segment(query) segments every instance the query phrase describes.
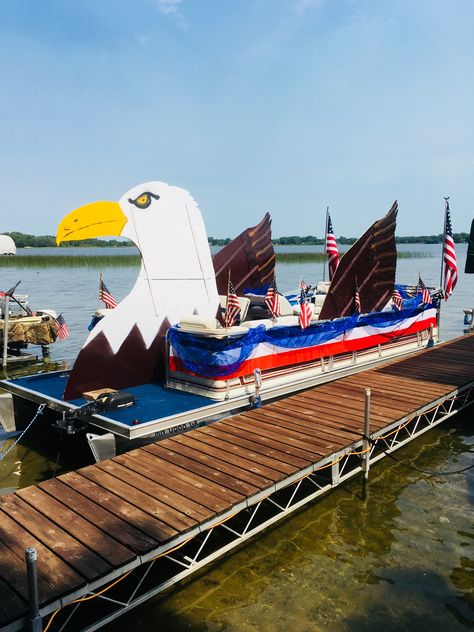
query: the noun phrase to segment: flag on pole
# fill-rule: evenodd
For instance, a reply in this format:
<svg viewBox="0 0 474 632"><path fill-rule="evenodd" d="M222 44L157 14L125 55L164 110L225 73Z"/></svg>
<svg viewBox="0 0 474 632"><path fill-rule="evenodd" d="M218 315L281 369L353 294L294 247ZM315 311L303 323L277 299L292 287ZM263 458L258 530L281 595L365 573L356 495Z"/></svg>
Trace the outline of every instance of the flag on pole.
<svg viewBox="0 0 474 632"><path fill-rule="evenodd" d="M302 289L305 293L306 294L310 288L311 286L305 283L302 277L301 277L299 285L299 290L301 291Z"/></svg>
<svg viewBox="0 0 474 632"><path fill-rule="evenodd" d="M397 309L401 311L403 304L403 299L398 289L394 288L392 295L392 302Z"/></svg>
<svg viewBox="0 0 474 632"><path fill-rule="evenodd" d="M445 230L443 248L444 278L444 286L443 288L445 295L446 302L452 293L457 282L457 266L455 250L453 237L448 198L445 198Z"/></svg>
<svg viewBox="0 0 474 632"><path fill-rule="evenodd" d="M361 302L360 297L359 288L356 281L356 284L354 296L354 313L361 313Z"/></svg>
<svg viewBox="0 0 474 632"><path fill-rule="evenodd" d="M419 275L419 277L417 289L417 295L421 295L422 302L426 304L430 304L432 302L431 295L429 291Z"/></svg>
<svg viewBox="0 0 474 632"><path fill-rule="evenodd" d="M69 332L68 327L64 318L61 313L56 320L57 337L61 340L66 340L69 336Z"/></svg>
<svg viewBox="0 0 474 632"><path fill-rule="evenodd" d="M328 263L329 281L331 281L338 266L339 262L339 256L337 244L334 234L331 219L329 213L327 215L327 222L326 243L325 247L328 258Z"/></svg>
<svg viewBox="0 0 474 632"><path fill-rule="evenodd" d="M269 287L265 296L265 303L273 318L280 315L280 302L275 277Z"/></svg>
<svg viewBox="0 0 474 632"><path fill-rule="evenodd" d="M99 300L105 303L107 309L115 308L118 304L115 298L110 292L104 282L103 283L102 274L100 277L99 296Z"/></svg>
<svg viewBox="0 0 474 632"><path fill-rule="evenodd" d="M312 316L312 310L310 304L309 304L305 293L303 289L301 289L299 302L300 304L300 308L299 321L301 329L307 328L310 324Z"/></svg>
<svg viewBox="0 0 474 632"><path fill-rule="evenodd" d="M228 289L226 300L225 327L232 327L236 322L240 316L241 312L240 303L234 287L230 279L230 274L229 272Z"/></svg>

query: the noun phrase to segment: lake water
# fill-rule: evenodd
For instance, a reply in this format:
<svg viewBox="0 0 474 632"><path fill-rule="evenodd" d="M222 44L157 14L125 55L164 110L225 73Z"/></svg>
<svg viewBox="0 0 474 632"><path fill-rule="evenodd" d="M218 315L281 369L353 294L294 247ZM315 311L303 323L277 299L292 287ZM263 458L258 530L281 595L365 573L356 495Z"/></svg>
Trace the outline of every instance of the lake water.
<svg viewBox="0 0 474 632"><path fill-rule="evenodd" d="M351 481L250 542L237 551L115 622L108 630L243 632L319 632L388 631L411 630L460 631L474 628L474 470L448 476L430 477L386 458L371 469L369 497L364 503L360 498L360 480ZM3 267L1 289L9 287L21 279L20 291L28 294L32 309L51 308L63 313L71 333L69 340L52 345L52 359L72 361L83 343L92 312L100 306L98 300L99 275L102 270L106 284L118 300L124 298L135 281L137 268L56 268L36 269ZM57 436L47 437L31 434L0 463L0 489L20 488L91 461L74 443L60 443ZM474 448L471 412L431 431L396 453L406 463L416 463L418 468L447 472L472 465ZM452 298L442 306L441 337L445 340L463 334L462 308L474 306L474 276L463 275L466 245L457 245L460 278ZM397 281L416 284L419 270L426 285L439 286L441 245L399 245L399 250L422 253L420 258L398 260ZM322 278L322 264L283 264L277 268L279 290L295 290L301 277L311 285ZM17 255L46 254L46 249L27 249ZM318 248L286 247L285 251L319 250ZM89 249L73 249L73 254L93 254ZM124 254L136 249L120 248L110 252ZM109 254L108 249L99 249L96 254ZM64 255L68 249L51 250Z"/></svg>

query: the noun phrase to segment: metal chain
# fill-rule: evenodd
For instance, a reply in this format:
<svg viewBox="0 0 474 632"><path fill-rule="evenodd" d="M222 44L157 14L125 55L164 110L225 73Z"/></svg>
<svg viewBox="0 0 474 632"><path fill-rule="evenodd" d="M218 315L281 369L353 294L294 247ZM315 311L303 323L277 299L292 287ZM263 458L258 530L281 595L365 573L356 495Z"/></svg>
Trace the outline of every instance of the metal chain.
<svg viewBox="0 0 474 632"><path fill-rule="evenodd" d="M42 413L47 404L42 403L39 406L34 416L26 427L21 433L14 443L4 452L0 454L0 463L10 452L19 442L35 421Z"/></svg>

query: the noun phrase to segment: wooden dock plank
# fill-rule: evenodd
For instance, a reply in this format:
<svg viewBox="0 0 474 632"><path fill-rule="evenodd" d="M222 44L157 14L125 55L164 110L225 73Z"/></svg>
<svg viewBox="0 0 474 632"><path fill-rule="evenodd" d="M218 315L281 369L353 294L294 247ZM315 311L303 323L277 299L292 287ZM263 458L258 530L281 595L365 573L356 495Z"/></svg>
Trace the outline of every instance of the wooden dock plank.
<svg viewBox="0 0 474 632"><path fill-rule="evenodd" d="M258 487L249 484L242 480L237 479L231 474L219 468L217 464L207 455L199 453L192 449L186 446L170 445L167 441L165 445L153 444L144 448L153 453L157 453L165 459L168 458L175 464L187 467L194 473L203 477L203 479L219 482L222 486L227 488L231 491L241 494L241 499L258 491Z"/></svg>
<svg viewBox="0 0 474 632"><path fill-rule="evenodd" d="M200 458L205 457L212 460L221 470L228 473L236 478L252 485L257 489L263 489L274 483L274 479L267 469L256 466L253 462L244 463L243 460L234 456L229 458L223 459L220 451L212 448L188 435L178 435L167 441L179 444L190 449L200 456ZM248 464L249 468L245 469Z"/></svg>
<svg viewBox="0 0 474 632"><path fill-rule="evenodd" d="M316 411L310 410L303 400L299 398L295 398L289 406L282 406L277 409L283 414L286 412L286 416L290 418L292 423L296 429L303 433L310 434L318 440L337 441L339 445L345 445L360 434L339 425L330 426L327 422L331 419L334 412L330 407L321 409L320 408Z"/></svg>
<svg viewBox="0 0 474 632"><path fill-rule="evenodd" d="M86 583L85 579L29 532L25 530L7 514L0 510L0 539L6 547L17 556L24 559L25 553L25 549L31 546L37 550L38 557L37 568L38 576L42 578L53 586L57 594L64 594L85 585Z"/></svg>
<svg viewBox="0 0 474 632"><path fill-rule="evenodd" d="M255 452L252 448L245 448L237 442L230 439L221 438L217 433L213 434L209 433L206 428L202 428L194 433L194 437L220 450L223 455L227 453L245 458L245 460L252 461L260 464L275 473L274 476L283 478L285 474L293 473L295 468L273 458L268 458L260 453Z"/></svg>
<svg viewBox="0 0 474 632"><path fill-rule="evenodd" d="M310 446L306 445L300 441L296 441L291 437L287 437L276 429L270 430L268 424L261 424L253 415L244 413L229 420L222 420L217 423L224 425L230 431L235 429L243 432L254 441L258 441L283 452L287 452L292 455L313 462L326 453L320 448L317 450Z"/></svg>
<svg viewBox="0 0 474 632"><path fill-rule="evenodd" d="M104 560L113 567L121 566L135 557L134 553L119 543L108 534L86 519L79 513L70 509L44 492L41 488L32 486L17 491L18 496L60 528L63 524L63 529L82 544ZM80 510L81 506L75 508Z"/></svg>
<svg viewBox="0 0 474 632"><path fill-rule="evenodd" d="M138 525L140 530L150 537L155 539L157 544L165 542L178 535L179 531L173 528L158 518L146 512L113 493L111 490L103 488L102 486L76 472L70 472L61 476L60 480L89 499L98 504L100 504L109 511L114 513L125 521L132 525Z"/></svg>
<svg viewBox="0 0 474 632"><path fill-rule="evenodd" d="M140 459L172 477L172 480L181 480L187 483L200 492L204 491L223 502L227 506L232 506L242 499L243 496L220 484L195 473L194 472L177 465L170 460L167 461L156 453L148 451L146 447L140 448Z"/></svg>
<svg viewBox="0 0 474 632"><path fill-rule="evenodd" d="M98 467L93 466L80 470L81 475L105 489L109 490L117 496L152 516L158 517L160 521L168 525L178 531L185 531L197 524L197 521L179 512L174 510L164 503ZM97 466L102 465L99 462Z"/></svg>
<svg viewBox="0 0 474 632"><path fill-rule="evenodd" d="M158 483L166 489L176 492L182 497L186 498L193 502L199 503L200 506L210 510L212 514L220 512L228 507L228 503L224 500L214 495L207 491L202 483L198 486L175 476L170 476L170 469L166 470L160 468L154 459L150 459L145 451L141 451L139 459L135 453L121 455L116 457L115 461L129 468L133 468L136 472L153 481Z"/></svg>
<svg viewBox="0 0 474 632"><path fill-rule="evenodd" d="M327 425L325 415L321 414L316 420L313 415L310 419L303 411L299 410L296 406L292 405L292 410L287 413L287 421L283 422L279 417L279 426L285 431L291 431L297 434L304 440L309 442L311 441L322 446L325 452L337 450L357 439L359 435L344 429L332 428ZM272 416L277 416L273 411ZM291 419L288 418L291 413Z"/></svg>
<svg viewBox="0 0 474 632"><path fill-rule="evenodd" d="M295 468L304 468L309 462L295 457L294 457L282 451L270 448L260 443L249 440L246 435L242 436L237 433L232 434L222 426L217 430L211 425L201 428L202 431L211 436L215 436L222 439L249 450L253 451L257 454L270 458L289 467L293 472Z"/></svg>
<svg viewBox="0 0 474 632"><path fill-rule="evenodd" d="M74 489L65 484L63 480L57 478L40 483L39 487L53 498L67 506L74 507L77 512L108 534L118 542L138 554L144 554L157 546L157 541L106 509L102 505L92 501Z"/></svg>
<svg viewBox="0 0 474 632"><path fill-rule="evenodd" d="M271 416L265 411L259 409L254 411L240 415L239 425L243 427L251 427L254 432L258 430L261 434L277 441L282 439L290 445L299 448L307 453L312 454L313 460L319 456L324 456L327 452L333 448L333 442L321 441L304 441L299 433L289 429L283 433L279 416L275 414ZM270 422L273 417L275 423Z"/></svg>
<svg viewBox="0 0 474 632"><path fill-rule="evenodd" d="M0 576L5 580L4 582L9 588L17 592L20 596L28 594L28 589L24 551L21 557L7 547L5 543L0 540ZM40 601L47 603L54 600L57 595L57 590L48 582L43 577L38 576L38 591ZM3 596L0 588L0 604L3 600Z"/></svg>
<svg viewBox="0 0 474 632"><path fill-rule="evenodd" d="M104 461L98 464L101 469L127 484L140 491L142 490L149 496L165 506L167 511L170 511L181 519L185 515L192 521L204 521L216 513L201 504L178 493L168 487L161 485L145 474L139 473L134 469L139 466L135 455L134 459L132 455L126 462L121 461L116 458Z"/></svg>
<svg viewBox="0 0 474 632"><path fill-rule="evenodd" d="M112 570L112 566L70 535L63 529L59 528L45 516L23 500L17 493L4 497L1 507L3 511L19 524L22 528L47 547L77 572L88 580L103 576Z"/></svg>
<svg viewBox="0 0 474 632"><path fill-rule="evenodd" d="M263 409L259 409L258 414L258 418L260 422L266 424L270 429L284 432L286 439L294 438L293 443L297 442L302 446L313 447L325 453L329 450L335 450L344 445L345 441L334 435L326 436L322 433L318 435L316 431L312 434L309 430L304 431L302 426L298 426L292 419L294 415L289 402L290 408L283 407L283 410L274 408Z"/></svg>

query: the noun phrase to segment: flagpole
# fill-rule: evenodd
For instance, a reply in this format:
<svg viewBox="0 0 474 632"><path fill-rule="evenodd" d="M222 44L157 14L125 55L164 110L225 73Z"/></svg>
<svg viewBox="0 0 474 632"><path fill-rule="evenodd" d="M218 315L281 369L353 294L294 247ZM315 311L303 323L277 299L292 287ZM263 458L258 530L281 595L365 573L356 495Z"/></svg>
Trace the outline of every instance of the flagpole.
<svg viewBox="0 0 474 632"><path fill-rule="evenodd" d="M326 259L326 254L327 256L326 250L328 230L329 210L329 206L327 206L326 213L325 233L324 242L324 250L323 271L323 277L322 281L324 282L325 281Z"/></svg>
<svg viewBox="0 0 474 632"><path fill-rule="evenodd" d="M440 288L443 289L443 282L444 260L444 242L446 234L446 224L448 204L449 196L448 197L444 197L445 203L445 209L444 222L442 238L442 251L441 262L440 283Z"/></svg>
<svg viewBox="0 0 474 632"><path fill-rule="evenodd" d="M228 283L226 301L225 323L225 327L227 331L228 325L228 315L230 287L230 284L231 272L229 267L228 276Z"/></svg>
<svg viewBox="0 0 474 632"><path fill-rule="evenodd" d="M443 282L444 260L444 245L446 234L447 210L449 206L448 201L450 196L444 197L445 203L445 207L444 222L442 238L442 254L441 259L440 282L440 289L443 290ZM439 302L439 306L437 312L437 336L438 342L440 339L440 316L442 300L440 296Z"/></svg>

